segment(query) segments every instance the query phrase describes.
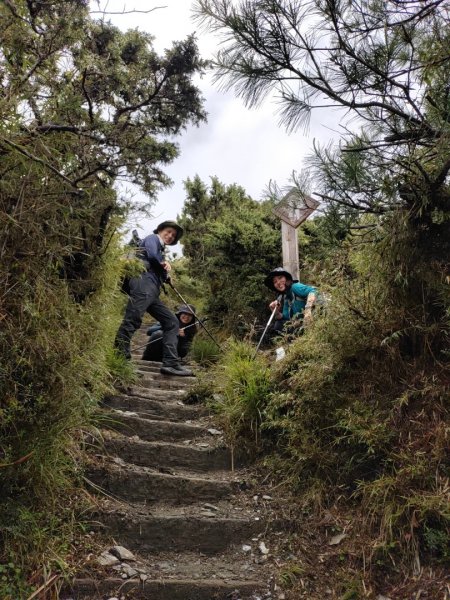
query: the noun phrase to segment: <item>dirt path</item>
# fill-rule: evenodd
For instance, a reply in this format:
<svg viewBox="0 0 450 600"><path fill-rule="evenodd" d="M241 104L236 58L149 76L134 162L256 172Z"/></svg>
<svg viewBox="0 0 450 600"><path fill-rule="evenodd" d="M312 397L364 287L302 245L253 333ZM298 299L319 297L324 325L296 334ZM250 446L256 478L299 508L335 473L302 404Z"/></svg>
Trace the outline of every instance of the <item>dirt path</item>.
<svg viewBox="0 0 450 600"><path fill-rule="evenodd" d="M72 589L62 596L63 600L76 599L227 600L284 598L274 590L265 541L269 531L266 504L248 491L245 469L231 470L231 454L204 407L185 405L181 399L195 378L163 377L159 372L159 364L139 361L140 351L133 355L141 377L139 384L106 400L102 451L96 450L88 474L89 480L99 488L98 510L92 517L96 533L105 542L101 552L94 560L95 567L74 580ZM147 341L143 330L135 335L135 347Z"/></svg>

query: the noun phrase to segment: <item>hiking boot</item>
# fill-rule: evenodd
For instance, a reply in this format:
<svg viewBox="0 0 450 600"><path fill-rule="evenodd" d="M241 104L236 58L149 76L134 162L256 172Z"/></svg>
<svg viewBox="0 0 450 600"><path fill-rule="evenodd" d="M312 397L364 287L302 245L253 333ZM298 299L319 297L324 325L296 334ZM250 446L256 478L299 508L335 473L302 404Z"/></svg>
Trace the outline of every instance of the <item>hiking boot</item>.
<svg viewBox="0 0 450 600"><path fill-rule="evenodd" d="M164 364L160 369L160 373L165 375L186 376L193 376L193 371L184 367L180 364L175 365L166 366Z"/></svg>

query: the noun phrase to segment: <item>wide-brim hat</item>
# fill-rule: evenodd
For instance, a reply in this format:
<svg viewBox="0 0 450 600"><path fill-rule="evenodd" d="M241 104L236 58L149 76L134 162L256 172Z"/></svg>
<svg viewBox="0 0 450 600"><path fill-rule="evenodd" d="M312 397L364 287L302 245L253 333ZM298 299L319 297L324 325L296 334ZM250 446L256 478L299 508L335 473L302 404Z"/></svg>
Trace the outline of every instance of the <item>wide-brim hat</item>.
<svg viewBox="0 0 450 600"><path fill-rule="evenodd" d="M179 241L183 234L183 228L174 221L165 221L159 224L155 230L152 233L157 234L161 231L166 228L174 228L176 231L176 236L174 241L170 244L168 245L175 245Z"/></svg>
<svg viewBox="0 0 450 600"><path fill-rule="evenodd" d="M264 284L270 289L274 291L277 291L273 284L273 278L276 276L284 276L293 283L293 278L291 274L287 271L282 268L283 267L278 267L273 270L266 276L264 280Z"/></svg>
<svg viewBox="0 0 450 600"><path fill-rule="evenodd" d="M195 316L195 309L194 305L190 304L183 304L178 307L178 308L176 313L174 314L178 315L183 313Z"/></svg>

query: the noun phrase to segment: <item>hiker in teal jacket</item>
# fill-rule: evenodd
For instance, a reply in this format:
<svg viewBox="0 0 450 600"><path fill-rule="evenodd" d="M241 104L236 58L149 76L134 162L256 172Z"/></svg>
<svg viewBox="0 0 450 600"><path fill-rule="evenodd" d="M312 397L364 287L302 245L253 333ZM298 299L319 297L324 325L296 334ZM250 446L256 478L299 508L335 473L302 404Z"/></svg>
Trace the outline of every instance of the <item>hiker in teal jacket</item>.
<svg viewBox="0 0 450 600"><path fill-rule="evenodd" d="M304 325L308 325L312 319L312 308L316 302L318 293L315 287L293 280L291 274L282 268L278 267L269 273L265 279L265 285L279 294L279 297L268 306L273 312L277 307L273 328L276 333L280 333L284 328L285 324L294 319L298 320Z"/></svg>

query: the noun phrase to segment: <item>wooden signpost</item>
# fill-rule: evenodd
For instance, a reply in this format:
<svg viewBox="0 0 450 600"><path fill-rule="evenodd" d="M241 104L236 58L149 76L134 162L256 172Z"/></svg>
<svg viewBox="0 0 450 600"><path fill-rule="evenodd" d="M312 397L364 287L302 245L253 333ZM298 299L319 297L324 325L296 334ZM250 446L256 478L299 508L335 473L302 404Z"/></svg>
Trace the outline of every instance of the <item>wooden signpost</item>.
<svg viewBox="0 0 450 600"><path fill-rule="evenodd" d="M290 273L291 273L294 279L299 279L299 263L298 240L297 227L307 219L314 210L318 207L320 203L311 197L300 193L298 189L292 188L281 201L280 203L276 205L273 211L281 220L282 251L283 263L283 268Z"/></svg>

